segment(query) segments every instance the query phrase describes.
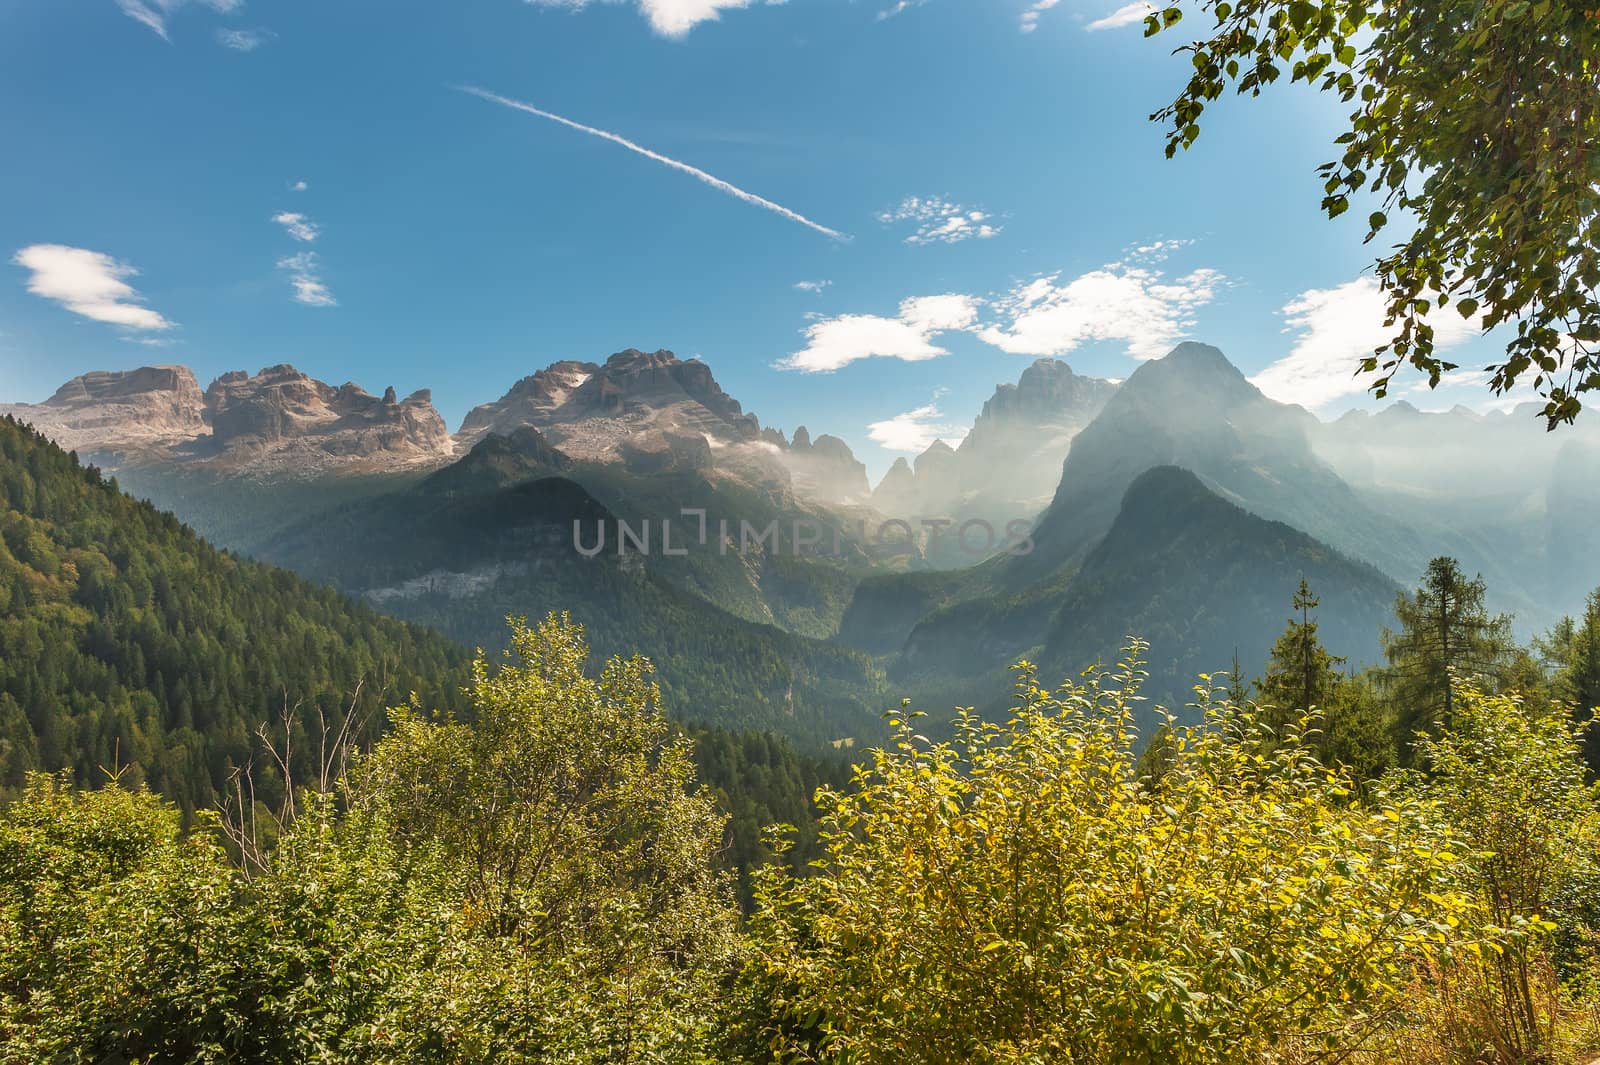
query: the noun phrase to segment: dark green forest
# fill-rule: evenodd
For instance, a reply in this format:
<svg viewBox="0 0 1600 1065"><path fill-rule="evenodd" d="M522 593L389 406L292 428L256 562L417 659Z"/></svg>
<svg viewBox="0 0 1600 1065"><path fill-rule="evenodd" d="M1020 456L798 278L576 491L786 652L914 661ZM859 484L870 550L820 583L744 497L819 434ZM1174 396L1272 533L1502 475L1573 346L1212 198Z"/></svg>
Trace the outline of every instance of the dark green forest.
<svg viewBox="0 0 1600 1065"><path fill-rule="evenodd" d="M327 747L350 724L348 742L365 746L380 734L390 706L414 704L439 712L467 712L470 652L424 627L390 619L328 587L216 550L172 517L119 491L118 485L8 418L0 421L0 602L0 793L15 794L29 771L66 771L79 785L98 786L117 773L125 786L147 785L187 813L210 809L234 790L234 772L248 768L259 802L281 802L283 772L272 751L287 751L293 776L305 782L320 774ZM841 779L842 761L802 756L784 736L696 727L702 775L732 815L723 859L741 873L766 856L760 830L775 821L810 825L810 797L820 783Z"/></svg>
<svg viewBox="0 0 1600 1065"><path fill-rule="evenodd" d="M311 740L302 723L322 716L336 732L352 714L364 740L376 736L386 705L405 703L414 695L426 705L458 707L469 654L428 630L404 624L276 568L239 559L211 547L172 516L128 497L116 485L9 418L0 422L0 740L0 785L15 790L27 770L68 768L79 782L94 783L119 766L187 809L210 806L234 768L252 761L261 745L255 730L290 711L301 724L297 746ZM264 766L262 785L271 789L271 770Z"/></svg>

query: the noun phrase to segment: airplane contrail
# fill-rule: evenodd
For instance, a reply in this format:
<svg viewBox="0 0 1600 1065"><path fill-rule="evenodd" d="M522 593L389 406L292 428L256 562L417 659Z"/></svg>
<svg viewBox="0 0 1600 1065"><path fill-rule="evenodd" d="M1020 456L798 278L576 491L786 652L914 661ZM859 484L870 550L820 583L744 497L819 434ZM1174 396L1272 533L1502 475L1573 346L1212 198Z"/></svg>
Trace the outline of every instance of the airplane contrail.
<svg viewBox="0 0 1600 1065"><path fill-rule="evenodd" d="M766 209L839 241L849 241L848 235L820 224L796 212L732 184L696 167L653 151L616 134L580 123L520 101L473 86L457 86L460 91L500 105L548 119L574 129L615 143L655 161L688 174L709 185L740 200Z"/></svg>

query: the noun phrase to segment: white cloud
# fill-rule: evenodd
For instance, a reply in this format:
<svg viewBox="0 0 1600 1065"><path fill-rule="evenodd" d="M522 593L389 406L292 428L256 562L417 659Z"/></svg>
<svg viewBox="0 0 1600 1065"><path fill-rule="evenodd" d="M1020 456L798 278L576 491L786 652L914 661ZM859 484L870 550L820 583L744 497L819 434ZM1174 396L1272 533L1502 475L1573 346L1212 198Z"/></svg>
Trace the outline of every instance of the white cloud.
<svg viewBox="0 0 1600 1065"><path fill-rule="evenodd" d="M966 428L942 422L944 415L936 402L894 416L888 419L871 423L868 427L868 437L887 450L916 454L923 452L936 440L941 439L952 445L960 442L966 434Z"/></svg>
<svg viewBox="0 0 1600 1065"><path fill-rule="evenodd" d="M1150 243L1132 247L1125 257L1124 262L1142 264L1154 264L1166 261L1172 254L1193 244L1193 239L1159 239Z"/></svg>
<svg viewBox="0 0 1600 1065"><path fill-rule="evenodd" d="M232 13L243 7L243 0L116 0L117 6L124 14L146 26L165 40L169 40L168 24L169 18L180 9L194 3L222 14Z"/></svg>
<svg viewBox="0 0 1600 1065"><path fill-rule="evenodd" d="M273 217L272 221L282 226L293 239L303 242L312 242L316 240L320 232L318 225L303 214L295 212L281 212Z"/></svg>
<svg viewBox="0 0 1600 1065"><path fill-rule="evenodd" d="M793 288L797 290L817 294L821 293L824 289L832 285L832 280L805 280L794 283Z"/></svg>
<svg viewBox="0 0 1600 1065"><path fill-rule="evenodd" d="M721 11L741 9L754 6L757 0L594 0L594 2L614 2L635 3L656 33L671 38L682 38L700 23L719 20ZM586 8L592 0L524 0L536 6L565 8L576 11ZM786 0L764 0L769 5L782 4Z"/></svg>
<svg viewBox="0 0 1600 1065"><path fill-rule="evenodd" d="M28 292L57 302L73 313L98 321L137 330L156 331L171 329L173 323L154 310L139 305L143 298L125 279L139 274L134 267L117 261L105 253L61 245L43 244L26 247L16 253L12 261L33 273L27 284Z"/></svg>
<svg viewBox="0 0 1600 1065"><path fill-rule="evenodd" d="M885 357L918 362L948 353L934 339L946 332L967 332L1008 353L1038 356L1062 355L1092 341L1122 341L1131 357L1142 360L1162 357L1195 323L1194 314L1230 282L1221 272L1204 267L1170 279L1157 265L1191 241L1163 240L1130 249L1126 258L1063 282L1059 274L1040 276L997 297L986 298L956 293L903 300L895 317L864 314L829 316L807 312L806 348L778 362L780 368L817 372L832 371L864 358Z"/></svg>
<svg viewBox="0 0 1600 1065"><path fill-rule="evenodd" d="M1367 389L1371 375L1356 376L1360 360L1393 337L1392 329L1385 326L1386 303L1377 280L1365 276L1328 289L1315 289L1302 292L1283 307L1288 330L1300 333L1289 353L1251 378L1252 383L1271 398L1318 409L1344 397L1360 394ZM1429 316L1438 350L1458 344L1482 332L1478 320L1462 318L1449 306Z"/></svg>
<svg viewBox="0 0 1600 1065"><path fill-rule="evenodd" d="M1169 281L1162 272L1151 267L1114 263L1059 284L1059 275L1049 275L1021 285L994 303L1005 325L991 325L977 332L981 339L1009 353L1042 356L1061 355L1091 341L1122 341L1133 358L1150 359L1163 356L1193 323L1193 312L1211 301L1227 279L1214 269L1199 269Z"/></svg>
<svg viewBox="0 0 1600 1065"><path fill-rule="evenodd" d="M247 52L253 51L276 36L270 30L260 29L237 30L224 29L217 31L216 38L222 46L236 51Z"/></svg>
<svg viewBox="0 0 1600 1065"><path fill-rule="evenodd" d="M910 8L922 5L927 0L897 0L891 6L880 11L877 16L877 21L884 21L897 16Z"/></svg>
<svg viewBox="0 0 1600 1065"><path fill-rule="evenodd" d="M747 191L691 165L650 150L617 134L580 123L526 103L471 86L461 86L460 91L503 106L550 120L575 130L609 141L652 160L689 175L704 183L741 201L775 213L834 239L844 241L850 239L847 235L816 222L790 209Z"/></svg>
<svg viewBox="0 0 1600 1065"><path fill-rule="evenodd" d="M1147 16L1155 10L1154 6L1144 0L1137 0L1119 8L1108 15L1089 23L1085 28L1089 31L1097 31L1118 28L1137 23L1142 24Z"/></svg>
<svg viewBox="0 0 1600 1065"><path fill-rule="evenodd" d="M932 341L939 333L971 329L977 318L978 301L967 295L948 294L911 298L901 302L898 317L890 318L872 315L847 315L821 319L806 328L807 347L781 361L778 367L809 372L831 372L858 360L873 357L897 358L906 361L923 361L948 353Z"/></svg>
<svg viewBox="0 0 1600 1065"><path fill-rule="evenodd" d="M308 250L279 260L277 266L289 273L295 301L310 306L326 307L337 306L337 302L320 276L320 266L317 254Z"/></svg>
<svg viewBox="0 0 1600 1065"><path fill-rule="evenodd" d="M303 180L298 180L289 185L290 191L297 192L304 192L308 190L309 186L307 182Z"/></svg>
<svg viewBox="0 0 1600 1065"><path fill-rule="evenodd" d="M904 239L910 244L955 243L969 239L988 239L999 233L1002 228L991 223L991 216L982 211L961 206L939 197L924 198L912 196L905 199L896 208L878 213L878 220L884 224L911 221L917 224L915 231Z"/></svg>
<svg viewBox="0 0 1600 1065"><path fill-rule="evenodd" d="M1020 21L1020 30L1024 33L1031 33L1036 30L1040 16L1045 12L1057 6L1060 0L1037 0L1023 12Z"/></svg>

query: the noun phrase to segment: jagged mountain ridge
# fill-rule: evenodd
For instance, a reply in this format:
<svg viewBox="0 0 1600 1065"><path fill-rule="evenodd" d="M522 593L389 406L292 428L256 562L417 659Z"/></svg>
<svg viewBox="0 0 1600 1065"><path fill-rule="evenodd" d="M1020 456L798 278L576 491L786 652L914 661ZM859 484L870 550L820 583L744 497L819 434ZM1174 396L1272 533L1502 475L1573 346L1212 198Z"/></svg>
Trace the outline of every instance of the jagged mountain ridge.
<svg viewBox="0 0 1600 1065"><path fill-rule="evenodd" d="M1313 446L1321 423L1304 409L1267 400L1215 347L1185 342L1164 358L1143 363L1072 442L1057 493L1033 531L1034 551L1020 556L997 556L979 566L931 578L888 575L862 581L841 623L841 638L879 653L899 651L915 633L919 662L962 661L977 649L996 661L1043 646L1052 616L1081 568L1111 533L1129 486L1151 468L1178 465L1190 471L1212 493L1262 519L1281 522L1350 557L1367 560L1395 582L1413 581L1433 555L1454 554L1470 572L1483 571L1498 606L1518 612L1530 630L1550 624L1552 609L1572 610L1576 604L1560 601L1541 603L1528 593L1529 573L1494 547L1507 542L1491 528L1408 521L1371 492L1352 488ZM1585 574L1574 587L1593 587Z"/></svg>
<svg viewBox="0 0 1600 1065"><path fill-rule="evenodd" d="M625 349L600 362L560 360L516 382L498 399L472 408L453 437L435 412L426 388L399 400L392 389L376 398L353 383L331 386L284 364L223 374L202 391L192 372L181 366L155 366L74 377L45 402L0 407L108 468L202 466L221 475L372 473L442 467L487 437L530 427L578 462L621 464L643 474L673 470L715 471L832 506L867 507L902 518L1033 513L1050 494L1069 441L1114 388L1109 383L1075 374L1059 360L1038 359L1015 384L999 384L958 450L938 441L917 461L924 474L916 487L894 495L899 464L876 492L848 444L838 436L796 428L792 439L762 423L720 387L707 364L662 350Z"/></svg>
<svg viewBox="0 0 1600 1065"><path fill-rule="evenodd" d="M1262 517L1286 522L1351 555L1367 558L1398 579L1418 572L1439 546L1373 509L1315 451L1310 438L1320 422L1301 407L1270 401L1214 346L1185 341L1163 358L1142 363L1073 442L1055 495L1035 530L1041 550L1011 566L1008 580L1017 588L1084 556L1109 530L1126 489L1142 472L1160 465L1180 465L1196 474L1212 491Z"/></svg>
<svg viewBox="0 0 1600 1065"><path fill-rule="evenodd" d="M1120 500L1109 531L1078 566L1030 603L996 593L937 611L915 628L890 666L890 681L917 693L929 710L972 704L996 713L1008 705L1009 665L1024 655L1039 666L1041 680L1049 684L1095 663L1114 663L1130 633L1148 641L1148 700L1181 712L1198 673L1228 670L1235 652L1251 676L1260 672L1271 644L1288 618L1290 597L1303 575L1323 597L1318 619L1326 644L1356 664L1377 661L1379 627L1388 622L1398 584L1384 574L1283 523L1260 518L1220 496L1187 469L1157 465L1134 478ZM963 641L949 639L954 628L967 632Z"/></svg>
<svg viewBox="0 0 1600 1065"><path fill-rule="evenodd" d="M0 405L0 415L8 414L31 424L63 449L91 453L115 453L167 447L196 439L207 431L205 396L193 374L186 366L156 365L121 372L97 371L84 374L65 382L51 397L39 404Z"/></svg>
<svg viewBox="0 0 1600 1065"><path fill-rule="evenodd" d="M904 517L945 517L958 521L979 517L992 522L1034 516L1048 504L1060 481L1062 464L1076 435L1095 418L1117 387L1112 382L1075 373L1065 361L1042 357L1025 368L1016 383L1000 383L956 448L938 439L911 462L899 458L873 492L873 505L884 513Z"/></svg>
<svg viewBox="0 0 1600 1065"><path fill-rule="evenodd" d="M830 521L895 517L983 517L996 525L1031 513L1014 488L997 488L1010 471L1060 482L1040 519L1037 552L932 584L895 606L897 591L872 579L855 594L875 630L868 639L849 623L851 641L893 651L927 611L986 594L992 586L1035 601L1084 558L1110 527L1123 489L1145 468L1177 461L1192 469L1211 490L1257 514L1285 522L1407 581L1435 553L1451 553L1486 576L1499 603L1538 627L1569 605L1571 587L1589 580L1592 555L1556 517L1595 511L1581 485L1593 439L1579 432L1531 482L1516 457L1524 420L1511 415L1424 414L1404 405L1323 424L1304 410L1265 399L1216 348L1184 343L1165 359L1142 364L1121 387L1076 374L1059 360L1038 360L1012 386L1000 385L958 449L938 442L912 463L897 463L870 493L860 464L838 437L764 428L719 386L703 362L629 348L599 363L562 362L522 379L498 401L478 407L450 441L424 392L403 399L318 383L286 365L220 378L203 392L184 368L168 366L76 378L45 403L11 410L51 431L227 546L253 551L276 528L342 499L390 492L452 462L468 440L533 428L550 453L568 456L581 472L559 466L619 510L660 517L677 509L679 495L752 514L813 514ZM1495 453L1482 499L1468 494L1477 485L1443 481L1403 446L1413 422L1425 434ZM736 586L721 565L683 574L683 585L713 597L735 591L761 617L759 580ZM906 565L967 566L971 556L944 558L924 543ZM236 493L220 482L239 473L275 481ZM206 512L220 499L235 515L221 524ZM1066 453L1058 478L1050 454ZM175 491L173 470L190 478Z"/></svg>
<svg viewBox="0 0 1600 1065"><path fill-rule="evenodd" d="M93 372L70 380L43 403L0 406L0 412L28 423L58 444L115 469L130 466L187 465L258 474L287 472L302 477L323 473L402 469L445 463L455 452L453 441L426 388L399 400L391 386L380 398L351 383L332 387L284 363L251 374L240 370L221 375L202 392L192 372L183 366L144 367L124 372Z"/></svg>
<svg viewBox="0 0 1600 1065"><path fill-rule="evenodd" d="M475 407L464 419L457 440L469 447L490 433L502 433L524 426L534 426L570 455L581 460L602 461L614 458L619 439L644 433L699 434L727 443L749 442L762 436L759 421L718 385L708 366L698 359L682 360L666 349L647 353L633 348L612 355L602 364L562 361L517 382L501 399Z"/></svg>

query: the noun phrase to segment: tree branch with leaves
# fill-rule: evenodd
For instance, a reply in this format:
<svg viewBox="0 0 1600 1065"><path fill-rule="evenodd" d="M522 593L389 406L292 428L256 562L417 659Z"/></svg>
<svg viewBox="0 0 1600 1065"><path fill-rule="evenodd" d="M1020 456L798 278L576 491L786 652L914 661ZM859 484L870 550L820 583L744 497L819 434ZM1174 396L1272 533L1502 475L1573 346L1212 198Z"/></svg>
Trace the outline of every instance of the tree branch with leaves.
<svg viewBox="0 0 1600 1065"><path fill-rule="evenodd" d="M1201 0L1200 11L1214 20L1209 36L1177 48L1191 57L1194 74L1172 103L1150 116L1167 127L1167 157L1197 141L1205 108L1229 90L1255 97L1283 77L1312 84L1350 106L1347 128L1335 141L1339 156L1321 166L1323 208L1331 220L1346 212L1358 193L1373 197L1367 241L1392 227L1414 227L1375 262L1392 337L1360 363L1378 397L1386 395L1394 375L1409 366L1427 375L1431 387L1459 366L1441 357L1435 346L1435 313L1455 313L1487 329L1512 328L1502 360L1486 367L1492 391L1503 394L1526 382L1544 399L1543 415L1551 429L1577 418L1583 393L1600 387L1600 155L1590 148L1600 133L1600 12L1569 0ZM1147 37L1171 30L1184 19L1180 6L1168 6L1146 18Z"/></svg>

